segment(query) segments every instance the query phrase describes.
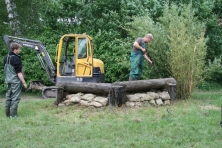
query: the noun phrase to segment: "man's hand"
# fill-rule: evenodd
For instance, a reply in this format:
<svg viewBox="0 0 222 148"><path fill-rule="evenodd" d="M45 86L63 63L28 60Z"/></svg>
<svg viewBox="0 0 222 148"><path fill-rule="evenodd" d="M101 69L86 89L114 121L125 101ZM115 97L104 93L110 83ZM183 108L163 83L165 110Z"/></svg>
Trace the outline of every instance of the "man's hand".
<svg viewBox="0 0 222 148"><path fill-rule="evenodd" d="M27 89L27 87L28 87L26 83L23 83L24 88Z"/></svg>
<svg viewBox="0 0 222 148"><path fill-rule="evenodd" d="M152 61L150 61L151 66L153 64L155 63Z"/></svg>
<svg viewBox="0 0 222 148"><path fill-rule="evenodd" d="M146 53L146 49L142 48L142 52L145 54Z"/></svg>

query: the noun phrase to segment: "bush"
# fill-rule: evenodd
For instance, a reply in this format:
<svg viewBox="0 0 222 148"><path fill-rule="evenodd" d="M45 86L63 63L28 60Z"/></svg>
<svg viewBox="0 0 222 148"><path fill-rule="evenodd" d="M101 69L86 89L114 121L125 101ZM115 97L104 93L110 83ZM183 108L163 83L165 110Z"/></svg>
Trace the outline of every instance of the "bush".
<svg viewBox="0 0 222 148"><path fill-rule="evenodd" d="M221 90L222 85L216 82L210 81L203 81L197 85L197 88L203 90L208 91L217 90Z"/></svg>
<svg viewBox="0 0 222 148"><path fill-rule="evenodd" d="M205 71L204 76L206 81L210 82L214 82L222 84L222 67L221 62L222 64L221 55L219 58L215 58L212 63L211 60L209 60L207 66L205 67Z"/></svg>
<svg viewBox="0 0 222 148"><path fill-rule="evenodd" d="M108 82L114 82L120 79L123 80L128 80L129 68L130 67L129 62L129 57L131 49L131 46L129 46L129 40L131 40L127 38L125 39L119 39L114 37L117 36L115 32L110 32L102 31L104 32L99 32L94 38L95 47L94 48L94 57L99 59L103 61L104 62L105 70L105 81Z"/></svg>
<svg viewBox="0 0 222 148"><path fill-rule="evenodd" d="M151 18L147 16L141 17L135 17L133 22L128 24L129 27L127 29L133 37L144 36L144 34L149 32L153 34L154 38L149 46L148 51L153 58L155 63L158 65L158 70L162 73L164 77L174 77L177 82L177 94L178 98L183 98L190 97L194 88L197 84L202 78L205 57L206 55L206 41L204 37L205 28L205 24L200 22L194 17L194 13L191 9L191 5L183 5L179 7L173 4L170 6L166 4L163 12L163 16L158 19L160 21L155 23ZM144 76L147 71L150 75L154 74L157 75L157 71L155 71L155 67L144 70Z"/></svg>
<svg viewBox="0 0 222 148"><path fill-rule="evenodd" d="M163 16L169 23L168 28L169 42L167 43L169 47L168 58L169 63L172 76L177 80L177 96L180 98L190 97L194 88L195 88L197 84L202 78L203 70L205 62L204 62L206 54L206 41L204 37L205 29L205 24L198 22L197 18L194 17L194 13L191 9L191 5L184 5L181 7L177 7L176 5L172 5L170 9L166 4Z"/></svg>
<svg viewBox="0 0 222 148"><path fill-rule="evenodd" d="M135 17L133 18L133 22L127 23L127 25L125 29L129 32L130 36L131 36L135 39L139 37L143 37L146 35L145 34L149 33L153 34L153 39L147 46L148 53L148 57L152 59L154 62L156 66L156 68L148 63L146 62L145 61L142 78L143 79L159 78L159 71L161 75L161 77L167 77L170 75L168 69L165 67L169 67L168 64L166 57L166 50L168 50L168 46L166 45L167 33L163 28L161 23L156 23L148 16L143 16L141 17ZM131 46L134 45L132 41Z"/></svg>

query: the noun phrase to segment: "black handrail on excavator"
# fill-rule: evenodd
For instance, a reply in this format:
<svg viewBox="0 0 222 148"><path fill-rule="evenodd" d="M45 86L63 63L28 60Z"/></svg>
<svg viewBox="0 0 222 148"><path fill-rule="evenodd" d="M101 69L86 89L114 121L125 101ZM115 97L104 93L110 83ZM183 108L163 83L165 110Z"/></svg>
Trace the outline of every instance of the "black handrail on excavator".
<svg viewBox="0 0 222 148"><path fill-rule="evenodd" d="M47 75L52 83L56 83L56 69L46 49L42 43L43 42L41 42L37 40L32 40L24 38L20 38L12 36L4 35L4 40L7 46L9 51L10 51L10 44L13 42L15 42L19 44L23 47L32 48L37 52L37 56L41 64L42 68L46 71Z"/></svg>

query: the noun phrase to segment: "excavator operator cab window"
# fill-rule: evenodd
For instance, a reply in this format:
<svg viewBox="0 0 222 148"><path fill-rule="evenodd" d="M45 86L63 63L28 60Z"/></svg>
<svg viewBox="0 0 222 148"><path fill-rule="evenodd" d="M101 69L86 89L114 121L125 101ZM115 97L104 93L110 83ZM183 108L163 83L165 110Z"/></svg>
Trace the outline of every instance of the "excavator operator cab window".
<svg viewBox="0 0 222 148"><path fill-rule="evenodd" d="M75 38L69 37L65 37L63 41L61 57L60 64L60 72L61 76L74 76L75 54Z"/></svg>
<svg viewBox="0 0 222 148"><path fill-rule="evenodd" d="M86 48L87 50L86 45L87 45L86 42L87 41L86 38L79 38L78 41L78 59L82 59L87 57L87 51Z"/></svg>

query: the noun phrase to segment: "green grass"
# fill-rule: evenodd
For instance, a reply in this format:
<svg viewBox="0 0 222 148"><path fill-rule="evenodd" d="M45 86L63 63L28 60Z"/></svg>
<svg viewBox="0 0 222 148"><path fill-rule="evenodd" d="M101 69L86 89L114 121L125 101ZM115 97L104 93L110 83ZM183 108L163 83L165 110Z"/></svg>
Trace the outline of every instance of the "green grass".
<svg viewBox="0 0 222 148"><path fill-rule="evenodd" d="M221 120L221 114L220 107L222 104L222 92L206 92L196 91L191 99L176 101L169 106L141 108L133 108L133 109L122 107L108 107L97 109L91 107L87 108L79 106L73 106L57 108L53 105L54 99L44 100L39 96L27 94L22 95L22 99L19 105L19 114L20 118L16 119L6 118L4 112L4 99L0 99L0 147L3 148L73 148L86 148L90 147L95 148L155 148L159 147L164 148L219 148L222 144L222 129L219 124ZM170 109L172 114L167 113L167 109Z"/></svg>

